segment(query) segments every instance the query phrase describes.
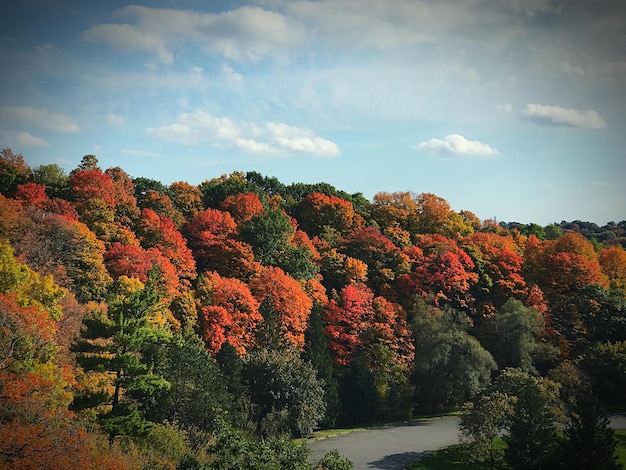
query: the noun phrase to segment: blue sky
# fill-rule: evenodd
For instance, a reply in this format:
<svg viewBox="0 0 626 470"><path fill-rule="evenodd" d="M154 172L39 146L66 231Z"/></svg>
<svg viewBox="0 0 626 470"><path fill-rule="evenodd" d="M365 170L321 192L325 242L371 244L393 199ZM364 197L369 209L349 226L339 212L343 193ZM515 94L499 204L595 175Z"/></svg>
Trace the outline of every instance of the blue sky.
<svg viewBox="0 0 626 470"><path fill-rule="evenodd" d="M22 154L31 167L56 162L68 171L76 167L84 154L96 154L103 168L120 166L132 176L150 177L166 184L183 180L193 184L234 171L256 171L284 182L327 182L349 193L361 192L368 198L381 191L431 192L447 199L455 210L471 210L481 218L544 224L579 219L601 223L626 219L626 6L622 0L380 0L256 1L162 0L130 3L118 1L13 0L0 5L0 146Z"/></svg>

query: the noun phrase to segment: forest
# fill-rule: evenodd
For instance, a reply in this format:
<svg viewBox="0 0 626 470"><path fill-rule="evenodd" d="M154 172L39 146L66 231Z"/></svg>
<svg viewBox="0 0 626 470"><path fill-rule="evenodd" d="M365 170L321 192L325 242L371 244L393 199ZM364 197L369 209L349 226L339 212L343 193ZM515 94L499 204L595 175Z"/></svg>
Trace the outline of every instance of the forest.
<svg viewBox="0 0 626 470"><path fill-rule="evenodd" d="M255 172L237 172L210 178L196 186L182 181L169 184L127 173L120 167L101 169L95 155L86 155L68 175L57 163L30 168L23 156L5 148L0 153L0 469L349 469L351 464L335 452L312 464L307 449L296 440L318 429L398 421L445 412L461 411L464 442L473 458L511 468L617 468L613 455L616 440L606 425L606 410L624 409L626 398L626 221L597 224L577 221L541 225L481 220L469 210L454 211L444 198L425 192L376 193L370 201L360 193L349 194L328 184L285 183ZM493 438L503 434L507 450L493 449Z"/></svg>

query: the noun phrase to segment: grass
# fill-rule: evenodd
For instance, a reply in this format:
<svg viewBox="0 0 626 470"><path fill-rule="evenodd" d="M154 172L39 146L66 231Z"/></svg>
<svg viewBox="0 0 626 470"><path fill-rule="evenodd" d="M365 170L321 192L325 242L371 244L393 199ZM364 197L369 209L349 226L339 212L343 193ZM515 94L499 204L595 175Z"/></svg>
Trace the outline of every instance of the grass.
<svg viewBox="0 0 626 470"><path fill-rule="evenodd" d="M314 432L310 435L306 437L302 438L294 439L294 443L301 444L320 439L322 439L356 431L364 430L366 428L358 427L353 428L333 429L319 430Z"/></svg>
<svg viewBox="0 0 626 470"><path fill-rule="evenodd" d="M431 453L407 468L406 470L460 470L464 469L481 470L489 470L489 464L473 464L469 465L462 462L462 457L458 446L451 446ZM626 430L616 430L615 435L617 440L616 453L619 459L618 461L626 468ZM504 443L496 444L496 448Z"/></svg>
<svg viewBox="0 0 626 470"><path fill-rule="evenodd" d="M619 461L626 469L626 430L616 430L615 435L617 440L617 444L616 453L619 457Z"/></svg>

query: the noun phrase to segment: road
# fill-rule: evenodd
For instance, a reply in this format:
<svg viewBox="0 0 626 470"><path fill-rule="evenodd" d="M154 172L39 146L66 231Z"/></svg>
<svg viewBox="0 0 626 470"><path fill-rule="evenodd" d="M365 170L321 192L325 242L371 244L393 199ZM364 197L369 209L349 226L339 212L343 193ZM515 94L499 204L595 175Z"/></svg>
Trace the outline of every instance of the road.
<svg viewBox="0 0 626 470"><path fill-rule="evenodd" d="M390 470L403 469L427 453L446 446L457 444L459 437L457 417L444 417L422 421L358 431L324 439L313 441L308 444L312 451L312 461L318 461L327 452L333 449L338 449L339 453L353 462L355 470L367 470L371 469Z"/></svg>
<svg viewBox="0 0 626 470"><path fill-rule="evenodd" d="M424 455L440 448L455 444L459 441L458 417L444 417L422 421L352 432L337 436L313 441L308 444L312 451L311 460L315 462L321 459L324 454L333 449L337 449L339 453L353 462L355 470L399 470L403 469ZM626 429L626 415L611 416L611 427L615 429Z"/></svg>

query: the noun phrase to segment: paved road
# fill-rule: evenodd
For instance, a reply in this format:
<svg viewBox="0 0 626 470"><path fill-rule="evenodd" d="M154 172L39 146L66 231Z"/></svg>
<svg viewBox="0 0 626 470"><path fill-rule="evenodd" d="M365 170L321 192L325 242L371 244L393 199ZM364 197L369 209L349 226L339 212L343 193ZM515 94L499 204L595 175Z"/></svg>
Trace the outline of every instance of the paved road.
<svg viewBox="0 0 626 470"><path fill-rule="evenodd" d="M309 443L312 453L312 461L318 461L327 452L333 449L338 449L340 454L346 457L353 462L355 470L367 470L371 469L390 470L403 469L427 453L446 446L456 444L459 438L457 417L445 417L423 421L358 431L315 441Z"/></svg>
<svg viewBox="0 0 626 470"><path fill-rule="evenodd" d="M424 455L437 449L458 443L459 438L458 417L444 417L421 422L412 422L402 425L397 425L358 431L320 440L310 442L311 454L312 461L318 461L327 452L333 449L338 449L339 453L353 462L355 470L368 470L372 469L387 470L401 470ZM611 416L611 427L615 429L626 429L626 415Z"/></svg>

